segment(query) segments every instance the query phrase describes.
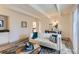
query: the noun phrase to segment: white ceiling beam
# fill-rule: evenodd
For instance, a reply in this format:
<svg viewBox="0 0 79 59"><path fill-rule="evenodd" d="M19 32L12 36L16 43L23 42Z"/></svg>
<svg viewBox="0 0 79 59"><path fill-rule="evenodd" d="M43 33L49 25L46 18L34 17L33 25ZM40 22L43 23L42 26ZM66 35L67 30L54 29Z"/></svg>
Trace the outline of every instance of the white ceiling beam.
<svg viewBox="0 0 79 59"><path fill-rule="evenodd" d="M30 5L32 4L29 5L36 10L44 15L49 19L51 19L51 17L39 7L36 5L32 5L34 4Z"/></svg>
<svg viewBox="0 0 79 59"><path fill-rule="evenodd" d="M59 4L55 4L55 6L57 10L57 12L58 12L60 16L62 16L61 7L60 8Z"/></svg>

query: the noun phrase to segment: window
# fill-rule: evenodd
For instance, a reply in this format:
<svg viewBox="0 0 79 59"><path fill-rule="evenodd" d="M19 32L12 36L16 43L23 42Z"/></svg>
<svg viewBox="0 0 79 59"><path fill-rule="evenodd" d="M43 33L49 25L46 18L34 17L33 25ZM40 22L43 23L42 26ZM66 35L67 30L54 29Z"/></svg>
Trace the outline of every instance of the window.
<svg viewBox="0 0 79 59"><path fill-rule="evenodd" d="M3 27L3 20L0 20L0 27Z"/></svg>
<svg viewBox="0 0 79 59"><path fill-rule="evenodd" d="M36 22L31 23L33 24L33 27L32 28L33 32L36 32L36 24L37 26Z"/></svg>
<svg viewBox="0 0 79 59"><path fill-rule="evenodd" d="M36 28L36 22L33 22L33 28Z"/></svg>

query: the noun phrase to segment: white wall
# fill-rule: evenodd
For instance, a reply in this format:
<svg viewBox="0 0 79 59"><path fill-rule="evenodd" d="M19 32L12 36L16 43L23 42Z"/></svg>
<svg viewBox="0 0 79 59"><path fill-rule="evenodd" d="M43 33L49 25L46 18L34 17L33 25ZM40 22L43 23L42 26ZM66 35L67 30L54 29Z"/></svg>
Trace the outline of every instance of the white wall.
<svg viewBox="0 0 79 59"><path fill-rule="evenodd" d="M47 20L49 19L43 19L37 20L39 19L35 19L32 17L30 17L24 14L16 12L17 11L12 11L8 9L1 7L0 8L0 13L1 15L5 15L9 17L9 28L10 32L9 33L9 38L8 36L9 39L8 40L12 42L13 41L14 41L18 40L20 35L22 34L26 34L26 35L30 36L30 35L32 31L32 22L35 21L38 23L40 22L41 24L41 31L43 34L45 30L48 29L49 29L49 24L54 20L56 19ZM70 38L71 34L71 22L70 24L71 20L71 16L67 15L69 16L62 16L64 17L60 20L59 18L58 20L60 25L61 23L61 29L63 32L63 36L67 36L65 37L69 36ZM24 21L22 20L27 21L27 28L21 28L21 21ZM0 40L2 40L4 41L4 39L1 39ZM37 28L38 30L39 25ZM6 41L4 42L8 42ZM3 35L3 37L4 37L4 36ZM5 39L6 40L8 39ZM2 41L0 41L0 42L1 42Z"/></svg>
<svg viewBox="0 0 79 59"><path fill-rule="evenodd" d="M27 36L31 36L30 35L32 32L32 22L35 21L37 22L37 26L40 21L41 23L41 32L42 32L46 31L44 30L48 28L48 23L51 22L47 19L41 19L41 21L37 19L26 15L21 13L19 13L15 11L7 9L3 7L0 7L0 15L5 15L9 17L9 28L10 32L9 32L8 36L4 36L7 34L4 34L3 36L0 32L0 36L1 34L2 36L0 37L0 42L2 45L2 42L7 43L8 41L11 42L18 40L20 35L22 34L26 34ZM21 28L21 21L27 21L27 28ZM1 38L2 37L3 37L3 39ZM38 27L37 28L38 30Z"/></svg>
<svg viewBox="0 0 79 59"><path fill-rule="evenodd" d="M4 35L1 36L0 38L0 42L5 41L6 43L8 42L6 40L8 40L12 42L12 41L15 41L19 39L19 37L21 34L27 34L29 36L31 32L32 29L31 29L32 28L32 21L34 21L35 19L26 15L20 13L17 13L17 12L9 10L5 8L0 7L0 15L5 15L9 17L9 30L11 31L9 32L9 39L8 38L6 38L6 36ZM21 21L27 21L27 28L21 28ZM1 39L2 36L5 37L5 38ZM0 35L1 35L1 32ZM5 38L6 38L6 39Z"/></svg>
<svg viewBox="0 0 79 59"><path fill-rule="evenodd" d="M62 32L62 36L65 37L69 37L72 41L72 38L73 34L72 36L73 31L72 33L73 27L72 28L73 24L72 21L73 23L72 17L72 13L70 14L64 15L60 18L53 19L53 16L51 20L45 20L45 19L41 21L42 25L43 30L42 28L43 33L45 30L45 29L49 29L49 24L56 20L59 22L59 28Z"/></svg>
<svg viewBox="0 0 79 59"><path fill-rule="evenodd" d="M72 13L70 14L64 15L60 18L55 18L57 19L54 18L53 20L53 16L51 20L43 20L41 21L42 25L43 30L42 28L43 33L45 30L45 29L49 29L49 24L56 20L58 21L60 26L59 27L59 28L62 32L62 36L65 37L69 37L72 41L72 35L73 37L72 32L73 34L72 30L73 26L72 28L73 24L72 21L73 23L72 18Z"/></svg>
<svg viewBox="0 0 79 59"><path fill-rule="evenodd" d="M60 26L62 33L63 38L64 37L68 37L72 39L72 14L68 14L63 16L62 17L59 21L59 24L62 26Z"/></svg>

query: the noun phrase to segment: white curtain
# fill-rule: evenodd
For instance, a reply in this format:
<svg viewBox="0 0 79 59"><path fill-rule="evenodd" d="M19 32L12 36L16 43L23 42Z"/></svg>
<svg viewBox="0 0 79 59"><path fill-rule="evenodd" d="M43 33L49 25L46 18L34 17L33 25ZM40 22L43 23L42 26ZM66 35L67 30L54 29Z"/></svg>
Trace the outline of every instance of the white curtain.
<svg viewBox="0 0 79 59"><path fill-rule="evenodd" d="M77 34L79 31L77 31L78 27L79 27L79 23L77 17L77 7L75 11L74 10L73 19L73 49L74 53L78 53L78 49L77 42L78 38Z"/></svg>

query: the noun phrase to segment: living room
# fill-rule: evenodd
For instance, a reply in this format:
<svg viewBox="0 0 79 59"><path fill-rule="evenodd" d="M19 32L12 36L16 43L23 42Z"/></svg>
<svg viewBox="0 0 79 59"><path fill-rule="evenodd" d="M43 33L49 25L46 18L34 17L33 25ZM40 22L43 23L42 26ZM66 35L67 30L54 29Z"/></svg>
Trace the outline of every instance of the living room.
<svg viewBox="0 0 79 59"><path fill-rule="evenodd" d="M0 25L1 26L3 27L1 28L0 29L0 45L3 46L6 44L9 44L19 40L19 39L24 38L25 40L25 36L29 38L27 39L32 39L32 36L33 32L38 32L39 36L38 34L39 37L40 39L37 39L32 40L30 40L35 42L33 43L37 42L35 43L40 46L40 49L37 50L41 50L43 48L43 49L47 49L49 50L54 51L55 51L55 50L48 49L48 47L50 48L54 48L52 47L50 47L52 44L48 42L47 43L45 41L44 44L40 43L40 40L41 39L43 39L44 38L48 38L49 34L47 34L47 37L45 37L43 36L46 36L45 31L48 32L56 31L56 29L57 29L58 31L57 35L61 37L61 42L62 40L63 39L67 39L68 41L67 40L66 44L71 43L67 46L73 50L72 45L74 44L73 41L73 29L72 31L73 25L72 26L73 22L73 15L76 8L76 5L65 5L61 4L63 5L49 4L44 4L46 5L40 4L42 5L38 4L33 5L31 4L32 5L28 4L30 5L26 4L14 4L16 5L11 4L9 5L0 5L0 19L1 17L0 21L1 19L0 23L4 25ZM59 54L60 53L59 49L60 51L60 45L62 45L62 43L58 43L57 46L55 43L56 47L57 51L58 49L57 53ZM69 51L65 52L65 51L61 53L69 53ZM48 53L48 51L46 50L46 52L44 53ZM46 43L48 45L48 44L50 45L48 46L47 45L46 47ZM45 40L41 41L43 42ZM57 26L57 28L56 28L55 27ZM45 46L45 47L44 47L41 46ZM59 7L60 5L60 9ZM58 39L60 39L59 37ZM41 37L42 37L42 38L40 38ZM3 49L4 51L4 48Z"/></svg>

